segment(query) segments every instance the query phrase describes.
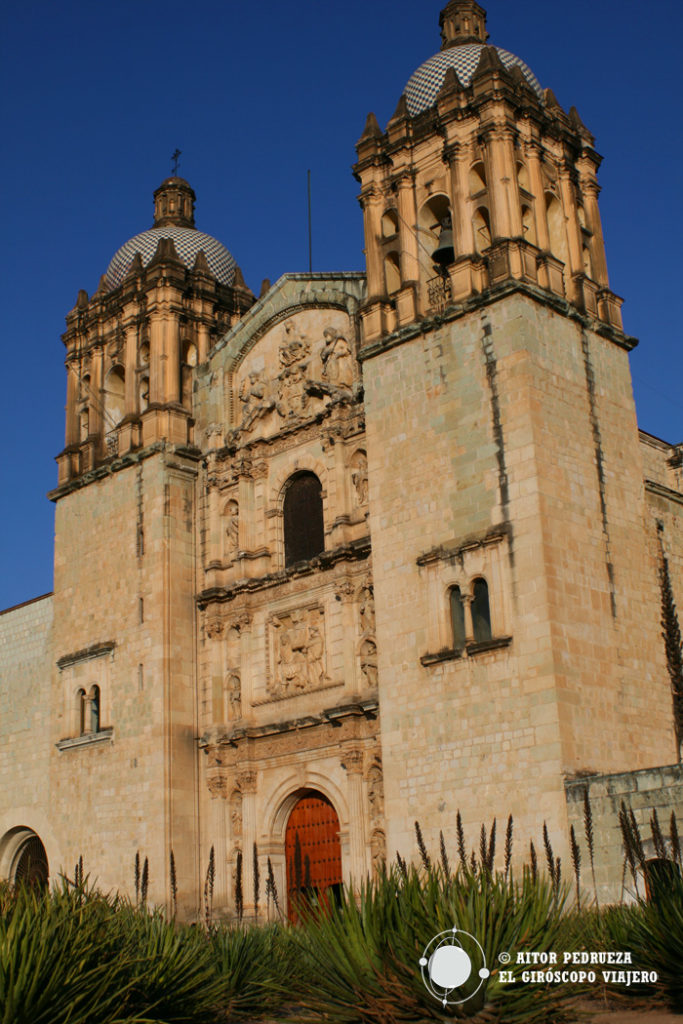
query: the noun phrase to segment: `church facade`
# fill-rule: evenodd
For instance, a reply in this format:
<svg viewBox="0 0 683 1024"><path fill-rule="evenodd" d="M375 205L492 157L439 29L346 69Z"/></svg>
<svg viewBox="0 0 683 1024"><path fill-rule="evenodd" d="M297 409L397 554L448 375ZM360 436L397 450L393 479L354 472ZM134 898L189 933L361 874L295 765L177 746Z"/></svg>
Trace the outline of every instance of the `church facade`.
<svg viewBox="0 0 683 1024"><path fill-rule="evenodd" d="M556 852L569 864L569 827L580 822L587 791L599 826L596 865L602 895L619 896L621 860L617 811L624 798L646 831L652 809L683 814L683 689L662 622L663 594L683 604L683 449L638 432L619 298L610 289L600 220L595 142L574 108L567 114L521 59L487 42L485 11L473 0L451 0L440 15L442 49L412 75L385 130L369 114L355 165L365 229L366 273L287 274L255 298L226 247L194 226L194 190L176 175L156 189L154 225L118 250L93 297L81 291L65 332L67 396L65 444L57 460L54 593L0 615L3 721L0 742L0 872L5 876L70 874L79 858L102 887L133 891L135 859L147 860L150 901L169 905L175 887L183 914L197 914L212 848L215 911L231 916L240 882L246 914L253 914L254 871L271 874L284 903L297 889L322 890L369 874L397 852L413 857L415 820L435 850L441 833L454 851L459 812L469 844L476 846L481 823L513 816L520 845L539 844L545 822Z"/></svg>

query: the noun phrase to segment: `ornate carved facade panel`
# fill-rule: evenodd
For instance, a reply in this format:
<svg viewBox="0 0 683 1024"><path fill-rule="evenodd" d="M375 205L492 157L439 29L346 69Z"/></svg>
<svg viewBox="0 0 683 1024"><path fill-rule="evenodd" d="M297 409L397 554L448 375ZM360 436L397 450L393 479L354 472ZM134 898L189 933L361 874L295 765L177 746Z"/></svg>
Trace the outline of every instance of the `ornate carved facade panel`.
<svg viewBox="0 0 683 1024"><path fill-rule="evenodd" d="M297 312L273 327L260 339L233 375L230 407L232 428L238 432L241 443L249 442L259 437L268 437L314 416L333 398L351 394L360 374L355 354L355 331L348 315L340 309L316 309Z"/></svg>
<svg viewBox="0 0 683 1024"><path fill-rule="evenodd" d="M325 613L318 603L310 606L294 609L289 612L270 615L267 625L267 639L269 655L268 674L266 687L268 696L275 698L293 695L324 687L332 682L327 672L326 657Z"/></svg>

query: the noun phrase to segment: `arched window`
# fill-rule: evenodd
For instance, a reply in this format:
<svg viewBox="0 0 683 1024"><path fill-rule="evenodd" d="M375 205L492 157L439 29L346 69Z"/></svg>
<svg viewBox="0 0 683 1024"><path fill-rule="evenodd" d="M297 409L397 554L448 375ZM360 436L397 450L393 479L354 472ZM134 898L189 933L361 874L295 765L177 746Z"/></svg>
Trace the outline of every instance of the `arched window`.
<svg viewBox="0 0 683 1024"><path fill-rule="evenodd" d="M100 730L100 686L94 685L90 691L89 704L89 732L95 733Z"/></svg>
<svg viewBox="0 0 683 1024"><path fill-rule="evenodd" d="M192 406L192 396L193 370L197 363L197 349L193 342L188 340L183 343L182 349L181 368L181 402L187 409L191 410Z"/></svg>
<svg viewBox="0 0 683 1024"><path fill-rule="evenodd" d="M76 707L78 730L78 735L83 735L87 730L87 700L85 690L81 688L78 691L76 695Z"/></svg>
<svg viewBox="0 0 683 1024"><path fill-rule="evenodd" d="M385 281L387 294L393 294L401 288L401 277L399 255L395 252L391 252L386 255L384 263L385 265Z"/></svg>
<svg viewBox="0 0 683 1024"><path fill-rule="evenodd" d="M470 194L475 196L487 188L486 173L484 163L480 161L474 164L469 171L469 180Z"/></svg>
<svg viewBox="0 0 683 1024"><path fill-rule="evenodd" d="M473 230L476 250L480 253L491 245L491 236L489 212L486 207L481 206L477 209L473 218Z"/></svg>
<svg viewBox="0 0 683 1024"><path fill-rule="evenodd" d="M564 214L560 201L552 193L547 192L545 198L547 220L551 254L567 266L569 261L566 228Z"/></svg>
<svg viewBox="0 0 683 1024"><path fill-rule="evenodd" d="M537 245L534 219L532 210L528 205L524 204L521 208L522 218L523 234L524 240L534 245Z"/></svg>
<svg viewBox="0 0 683 1024"><path fill-rule="evenodd" d="M104 427L105 433L110 431L120 422L124 415L125 373L122 366L115 366L108 373L105 380L104 397Z"/></svg>
<svg viewBox="0 0 683 1024"><path fill-rule="evenodd" d="M324 528L322 494L322 488L319 479L312 472L301 472L291 477L284 496L284 530L285 566L290 566L302 560L309 560L324 550Z"/></svg>
<svg viewBox="0 0 683 1024"><path fill-rule="evenodd" d="M492 638L490 611L488 585L484 579L479 578L474 581L472 591L473 596L471 606L474 643L486 642Z"/></svg>
<svg viewBox="0 0 683 1024"><path fill-rule="evenodd" d="M420 248L423 254L429 254L430 260L441 244L445 220L452 226L452 213L448 196L441 194L436 194L429 199L420 210L418 221L418 227L421 243ZM429 268L430 277L433 272L433 263ZM452 262L453 256L448 262Z"/></svg>
<svg viewBox="0 0 683 1024"><path fill-rule="evenodd" d="M381 223L382 229L382 234L384 238L389 238L395 236L398 232L398 217L396 211L389 209L383 214Z"/></svg>
<svg viewBox="0 0 683 1024"><path fill-rule="evenodd" d="M517 175L519 187L529 193L530 193L530 185L528 171L526 167L522 162L518 162L516 166L517 170Z"/></svg>
<svg viewBox="0 0 683 1024"><path fill-rule="evenodd" d="M459 586L452 586L449 591L451 623L453 642L452 646L454 650L461 650L465 645L465 630L464 607L462 599L461 591Z"/></svg>

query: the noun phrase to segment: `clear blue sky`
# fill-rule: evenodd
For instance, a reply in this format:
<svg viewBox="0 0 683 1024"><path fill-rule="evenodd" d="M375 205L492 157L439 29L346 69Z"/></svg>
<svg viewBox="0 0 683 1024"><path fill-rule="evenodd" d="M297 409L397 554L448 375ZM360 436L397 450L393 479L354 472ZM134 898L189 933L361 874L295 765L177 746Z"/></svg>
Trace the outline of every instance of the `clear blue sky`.
<svg viewBox="0 0 683 1024"><path fill-rule="evenodd" d="M0 609L31 598L52 588L53 509L44 494L57 483L54 457L63 445L65 385L61 331L81 287L92 293L118 245L152 224L152 191L170 172L170 155L177 146L183 151L179 170L197 191L197 226L227 244L256 293L263 278L307 269L306 170L313 174L314 270L363 270L361 214L350 169L368 110L386 124L412 71L439 48L438 15L445 0L287 0L248 4L234 0L165 0L118 0L113 5L83 0L27 0L5 8L1 64L3 158L0 164L3 239L0 274L4 397L0 410L1 480ZM651 7L637 0L575 0L571 2L491 0L487 5L491 41L521 56L567 110L574 103L603 155L601 205L612 289L625 297L625 329L641 341L631 360L640 427L670 441L683 441L683 360L680 335L681 211L680 41L683 34L683 5L672 0Z"/></svg>

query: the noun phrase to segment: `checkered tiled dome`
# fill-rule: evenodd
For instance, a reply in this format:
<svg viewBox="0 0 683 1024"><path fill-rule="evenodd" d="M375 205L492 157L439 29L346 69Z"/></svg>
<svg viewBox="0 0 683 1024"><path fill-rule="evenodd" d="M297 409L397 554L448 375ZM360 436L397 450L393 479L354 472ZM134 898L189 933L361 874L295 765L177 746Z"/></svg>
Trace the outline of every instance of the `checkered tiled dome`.
<svg viewBox="0 0 683 1024"><path fill-rule="evenodd" d="M448 69L453 67L460 82L464 87L468 86L479 62L483 44L472 43L451 47L436 54L421 65L410 78L404 90L409 112L413 117L433 105L442 86ZM543 93L540 84L528 66L518 57L501 48L495 47L504 66L509 69L516 65L520 68L529 84L540 98Z"/></svg>
<svg viewBox="0 0 683 1024"><path fill-rule="evenodd" d="M115 254L108 267L105 276L110 288L114 289L121 283L130 269L136 252L140 253L143 265L147 266L154 256L160 239L171 238L180 259L189 269L193 266L198 252L203 249L212 274L223 284L229 285L233 282L236 263L229 251L218 241L209 235L192 228L170 225L152 228L135 236L124 244Z"/></svg>

